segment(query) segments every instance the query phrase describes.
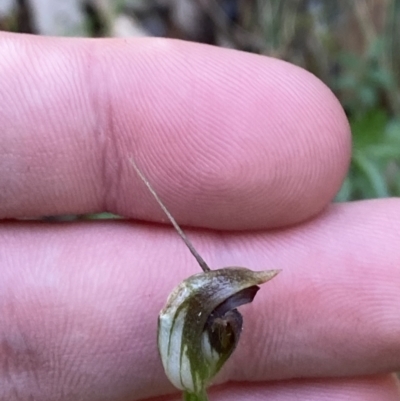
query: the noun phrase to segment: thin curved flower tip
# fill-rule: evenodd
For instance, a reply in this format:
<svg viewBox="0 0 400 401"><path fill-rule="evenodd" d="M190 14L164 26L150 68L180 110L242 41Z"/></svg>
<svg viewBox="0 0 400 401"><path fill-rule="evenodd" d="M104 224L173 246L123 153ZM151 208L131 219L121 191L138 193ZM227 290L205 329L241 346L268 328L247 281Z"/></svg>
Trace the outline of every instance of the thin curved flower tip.
<svg viewBox="0 0 400 401"><path fill-rule="evenodd" d="M258 285L262 284L276 276L280 270L261 271L255 272L243 267L231 267L217 270L213 270L193 275L182 282L174 289L168 298L166 305L160 313L158 323L158 345L161 358L166 374L174 386L184 391L186 400L207 400L205 389L212 379L230 356L238 343L241 333L243 320L241 315L236 308L244 304L252 302L259 289Z"/></svg>

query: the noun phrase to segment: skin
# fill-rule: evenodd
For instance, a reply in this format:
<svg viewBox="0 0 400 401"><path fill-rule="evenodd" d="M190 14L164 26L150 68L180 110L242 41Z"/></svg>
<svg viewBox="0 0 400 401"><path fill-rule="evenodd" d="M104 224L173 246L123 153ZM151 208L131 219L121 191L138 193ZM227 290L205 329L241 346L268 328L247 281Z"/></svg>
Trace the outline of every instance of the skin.
<svg viewBox="0 0 400 401"><path fill-rule="evenodd" d="M400 400L399 384L392 372L400 369L400 202L396 199L375 200L336 205L330 204L347 171L350 155L350 130L342 109L330 90L309 73L279 60L191 43L157 39L124 40L57 39L1 33L0 38L0 218L0 400L76 401L177 400L181 398L163 374L156 346L156 318L173 286L201 269L169 224L157 205L129 164L132 156L211 268L239 265L254 269L283 269L278 276L261 288L254 302L241 308L245 327L239 345L209 392L212 400ZM136 220L75 222L67 224L12 220L19 217L99 212L106 210Z"/></svg>

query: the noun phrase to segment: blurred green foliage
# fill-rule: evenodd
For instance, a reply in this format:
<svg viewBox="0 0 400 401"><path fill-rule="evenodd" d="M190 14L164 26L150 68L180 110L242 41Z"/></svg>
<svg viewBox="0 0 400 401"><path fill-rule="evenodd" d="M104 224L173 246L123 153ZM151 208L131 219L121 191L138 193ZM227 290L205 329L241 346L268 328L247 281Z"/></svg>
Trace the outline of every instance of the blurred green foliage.
<svg viewBox="0 0 400 401"><path fill-rule="evenodd" d="M400 120L396 118L390 118L387 112L380 108L373 108L351 119L351 125L353 137L353 154L349 172L341 189L337 197L338 201L395 196L400 196L399 164L400 158Z"/></svg>
<svg viewBox="0 0 400 401"><path fill-rule="evenodd" d="M339 94L339 98L348 115L352 131L353 147L353 153L350 169L336 200L343 201L394 196L400 196L400 116L398 110L398 87L394 74L385 62L385 40L383 36L371 43L370 47L362 57L352 53L342 52L338 59L341 70L341 74L331 84L332 89Z"/></svg>
<svg viewBox="0 0 400 401"><path fill-rule="evenodd" d="M379 56L382 52L383 46L382 41L376 40L362 57L353 53L347 52L341 52L338 57L338 67L340 71L336 78L332 80L332 89L340 94L342 104L346 111L354 118L367 114L372 110L381 107L382 94L391 90L394 85L394 80L390 71L381 65Z"/></svg>

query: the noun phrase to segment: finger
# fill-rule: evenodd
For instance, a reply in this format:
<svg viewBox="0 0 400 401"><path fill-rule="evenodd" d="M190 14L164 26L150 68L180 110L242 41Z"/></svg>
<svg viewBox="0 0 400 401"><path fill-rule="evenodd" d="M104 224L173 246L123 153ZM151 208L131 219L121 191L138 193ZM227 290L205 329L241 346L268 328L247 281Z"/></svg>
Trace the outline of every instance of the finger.
<svg viewBox="0 0 400 401"><path fill-rule="evenodd" d="M398 200L359 202L332 206L329 211L320 218L293 229L260 236L259 241L253 237L247 259L248 264L255 266L264 253L267 261L257 265L283 269L282 273L261 292L258 300L260 308L250 307L249 327L245 330L240 346L242 351L233 356L231 378L254 380L269 378L278 379L297 377L317 377L365 375L400 370L400 291L400 253L395 245L399 240L400 204ZM261 347L250 370L240 363L240 358L246 359L254 354L254 347ZM228 244L234 258L238 258L234 250L239 243ZM255 250L253 259L251 250Z"/></svg>
<svg viewBox="0 0 400 401"><path fill-rule="evenodd" d="M233 383L216 388L209 391L211 399L217 401L234 401L238 400L255 401L263 400L274 401L295 401L299 400L316 401L398 401L400 397L400 388L397 378L393 375L387 375L383 376L375 376L351 379L296 380L268 383L243 384ZM153 399L147 401L180 401L182 396L165 396Z"/></svg>
<svg viewBox="0 0 400 401"><path fill-rule="evenodd" d="M308 72L280 60L192 43L159 39L121 40L104 40L62 39L0 34L1 111L0 188L0 214L2 218L107 211L126 216L159 221L165 218L133 170L128 158L134 158L179 222L189 225L225 229L267 228L296 223L316 214L334 197L347 170L350 152L349 127L341 106L326 86Z"/></svg>
<svg viewBox="0 0 400 401"><path fill-rule="evenodd" d="M136 399L160 395L173 391L163 372L156 345L157 316L171 290L183 279L200 269L172 229L115 222L108 223L56 225L3 224L0 228L1 281L0 294L2 323L3 367L7 377L17 378L24 372L24 381L21 385L42 401L59 399L61 389L65 398L84 399L90 394L97 400L113 394L113 401L134 395ZM216 234L209 232L188 232L198 249L213 268L239 264L253 269L283 268L282 272L260 290L253 304L241 308L244 318L244 329L237 349L222 371L218 381L254 381L375 374L400 370L400 268L400 253L398 248L400 204L396 199L334 205L319 218L302 226L272 233Z"/></svg>

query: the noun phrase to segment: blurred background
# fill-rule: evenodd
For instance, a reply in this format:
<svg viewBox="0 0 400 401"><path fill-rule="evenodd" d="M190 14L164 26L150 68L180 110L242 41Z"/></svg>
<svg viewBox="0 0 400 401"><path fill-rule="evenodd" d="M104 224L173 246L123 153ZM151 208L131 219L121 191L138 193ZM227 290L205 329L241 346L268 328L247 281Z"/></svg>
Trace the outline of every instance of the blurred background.
<svg viewBox="0 0 400 401"><path fill-rule="evenodd" d="M353 156L350 170L336 201L395 196L400 196L400 25L400 0L191 0L0 0L0 30L58 36L121 37L154 36L176 38L238 49L283 59L309 70L326 83L335 93L344 107L352 127L353 141Z"/></svg>

